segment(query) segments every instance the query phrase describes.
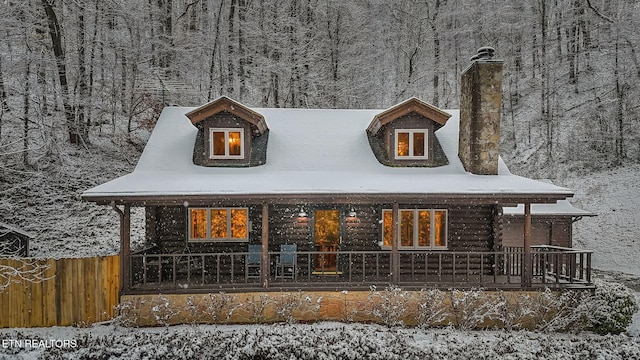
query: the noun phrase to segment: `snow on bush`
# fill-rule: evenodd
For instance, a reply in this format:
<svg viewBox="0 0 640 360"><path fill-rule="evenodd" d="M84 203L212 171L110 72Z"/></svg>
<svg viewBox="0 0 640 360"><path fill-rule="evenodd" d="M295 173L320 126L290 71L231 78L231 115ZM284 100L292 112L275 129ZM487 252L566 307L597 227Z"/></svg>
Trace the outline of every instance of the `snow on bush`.
<svg viewBox="0 0 640 360"><path fill-rule="evenodd" d="M404 325L403 319L408 309L407 305L410 298L408 292L394 285L390 285L382 291L378 291L375 286L371 286L371 292L368 299L372 305L372 315L379 320L379 322L388 326L399 326Z"/></svg>
<svg viewBox="0 0 640 360"><path fill-rule="evenodd" d="M131 299L123 300L116 306L117 315L114 320L114 324L117 326L130 327L136 327L140 316L140 310L143 304L143 302L138 298Z"/></svg>
<svg viewBox="0 0 640 360"><path fill-rule="evenodd" d="M638 311L638 306L633 291L627 287L619 283L596 280L595 282L596 288L594 296L588 299L586 313L588 321L588 327L595 332L599 334L619 334L625 331L631 323L633 314Z"/></svg>
<svg viewBox="0 0 640 360"><path fill-rule="evenodd" d="M275 310L277 315L281 320L285 322L290 323L296 322L296 319L294 315L294 311L302 311L302 310L306 303L310 303L311 301L310 297L303 298L301 293L289 293L287 294L283 294L278 298L274 302Z"/></svg>
<svg viewBox="0 0 640 360"><path fill-rule="evenodd" d="M171 324L174 317L179 314L179 309L172 305L168 299L161 294L160 294L152 300L152 304L151 311L158 325L161 325L167 327Z"/></svg>
<svg viewBox="0 0 640 360"><path fill-rule="evenodd" d="M625 335L611 335L603 336L585 333L579 335L534 333L527 331L502 332L498 331L461 331L450 328L439 329L391 328L375 325L331 323L291 324L236 326L176 326L165 328L148 328L130 329L115 327L96 327L92 329L57 328L51 329L0 330L1 339L35 339L62 338L74 341L78 346L42 348L14 347L0 347L0 357L22 358L73 359L83 358L102 359L147 359L168 358L191 359L367 359L434 359L438 360L493 359L602 359L615 360L640 359L640 343L638 338L632 338Z"/></svg>
<svg viewBox="0 0 640 360"><path fill-rule="evenodd" d="M429 327L435 324L444 324L449 314L445 306L446 293L437 289L422 289L418 297L418 318L417 316L418 325L422 327Z"/></svg>
<svg viewBox="0 0 640 360"><path fill-rule="evenodd" d="M230 309L225 315L223 310L228 307L233 301L234 297L230 295L220 292L221 293L213 294L209 293L205 298L204 303L205 309L205 313L211 317L211 321L215 323L221 321L223 314L227 322L232 315L235 310L235 308ZM198 323L196 316L194 316L193 321ZM189 302L187 305L189 306Z"/></svg>
<svg viewBox="0 0 640 360"><path fill-rule="evenodd" d="M451 325L463 330L468 330L481 327L485 322L497 319L499 314L496 310L498 304L495 300L488 297L482 289L472 289L467 291L466 290L449 290L451 310L450 311L454 320Z"/></svg>

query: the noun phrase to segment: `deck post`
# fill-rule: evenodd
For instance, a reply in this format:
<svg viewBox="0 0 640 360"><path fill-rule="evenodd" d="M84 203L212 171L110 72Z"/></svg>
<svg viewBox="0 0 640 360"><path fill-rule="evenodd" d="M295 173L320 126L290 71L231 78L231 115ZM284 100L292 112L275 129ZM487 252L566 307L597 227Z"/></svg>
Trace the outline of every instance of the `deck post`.
<svg viewBox="0 0 640 360"><path fill-rule="evenodd" d="M399 229L399 207L397 202L394 202L392 209L392 239L391 260L392 282L396 286L399 282L400 269L399 256L399 235L398 237Z"/></svg>
<svg viewBox="0 0 640 360"><path fill-rule="evenodd" d="M531 203L525 203L524 206L524 257L522 267L522 287L530 287L532 283L531 252Z"/></svg>
<svg viewBox="0 0 640 360"><path fill-rule="evenodd" d="M120 283L119 298L124 294L128 292L130 285L130 210L130 205L125 204L122 211L113 201L112 203L112 208L118 213L120 220Z"/></svg>
<svg viewBox="0 0 640 360"><path fill-rule="evenodd" d="M270 266L268 248L269 238L268 240L269 228L269 207L267 203L262 203L262 229L261 242L262 246L260 276L262 285L265 289L269 287L269 282Z"/></svg>

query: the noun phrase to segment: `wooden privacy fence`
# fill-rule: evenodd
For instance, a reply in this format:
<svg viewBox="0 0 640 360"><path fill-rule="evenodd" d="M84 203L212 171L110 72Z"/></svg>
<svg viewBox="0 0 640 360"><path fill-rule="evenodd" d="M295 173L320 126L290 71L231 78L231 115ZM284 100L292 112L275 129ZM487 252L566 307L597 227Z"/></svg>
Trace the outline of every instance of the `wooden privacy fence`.
<svg viewBox="0 0 640 360"><path fill-rule="evenodd" d="M35 327L66 326L92 323L112 319L115 314L115 308L118 304L118 295L120 280L120 261L118 255L104 257L48 259L0 259L0 266L20 267L24 260L32 260L49 266L42 276L48 280L37 282L19 280L0 292L0 328L15 327Z"/></svg>

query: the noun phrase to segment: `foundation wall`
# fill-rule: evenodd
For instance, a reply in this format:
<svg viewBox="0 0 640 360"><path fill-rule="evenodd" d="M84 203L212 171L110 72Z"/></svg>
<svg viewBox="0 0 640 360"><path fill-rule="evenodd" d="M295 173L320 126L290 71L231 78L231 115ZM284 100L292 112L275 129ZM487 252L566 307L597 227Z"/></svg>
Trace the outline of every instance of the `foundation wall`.
<svg viewBox="0 0 640 360"><path fill-rule="evenodd" d="M381 290L377 291L308 292L269 292L216 294L126 295L121 298L121 311L123 323L132 326L163 326L193 323L206 324L237 324L332 321L378 323L393 325L401 323L408 326L446 326L450 325L468 328L495 328L512 327L533 329L540 321L554 316L551 312L523 314L522 307L531 307L537 301L544 305L543 295L550 293L517 291L511 292L477 292L427 290L423 291Z"/></svg>

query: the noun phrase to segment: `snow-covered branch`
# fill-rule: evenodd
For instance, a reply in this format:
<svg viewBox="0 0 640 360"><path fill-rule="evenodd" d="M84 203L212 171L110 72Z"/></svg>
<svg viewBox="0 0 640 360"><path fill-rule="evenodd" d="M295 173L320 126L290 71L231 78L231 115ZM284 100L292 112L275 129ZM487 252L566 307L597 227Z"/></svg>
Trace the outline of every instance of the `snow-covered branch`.
<svg viewBox="0 0 640 360"><path fill-rule="evenodd" d="M32 283L39 283L51 279L52 277L46 275L46 272L51 266L42 260L32 259L24 259L12 258L10 259L0 261L0 292L4 291L12 284L17 284L25 282Z"/></svg>

